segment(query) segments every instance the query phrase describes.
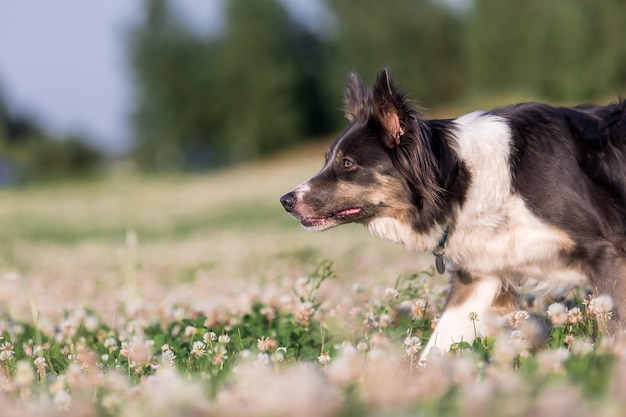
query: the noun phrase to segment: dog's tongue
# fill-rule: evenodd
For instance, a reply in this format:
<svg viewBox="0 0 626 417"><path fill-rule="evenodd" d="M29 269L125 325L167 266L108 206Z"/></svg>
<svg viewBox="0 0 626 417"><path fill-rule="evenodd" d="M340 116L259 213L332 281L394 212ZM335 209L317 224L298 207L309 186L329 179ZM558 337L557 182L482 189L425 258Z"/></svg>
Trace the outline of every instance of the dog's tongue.
<svg viewBox="0 0 626 417"><path fill-rule="evenodd" d="M352 208L344 210L343 210L337 213L338 216L345 216L359 213L362 210L359 208Z"/></svg>

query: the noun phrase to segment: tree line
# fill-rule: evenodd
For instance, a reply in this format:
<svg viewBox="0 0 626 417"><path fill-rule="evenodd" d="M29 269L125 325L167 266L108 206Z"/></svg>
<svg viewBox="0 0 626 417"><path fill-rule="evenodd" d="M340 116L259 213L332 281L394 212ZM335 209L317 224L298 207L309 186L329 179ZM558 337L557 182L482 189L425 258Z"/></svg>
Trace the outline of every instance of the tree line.
<svg viewBox="0 0 626 417"><path fill-rule="evenodd" d="M0 93L0 186L36 181L43 182L74 177L91 177L99 173L104 161L103 155L86 141L86 138L77 136L57 137L47 132L31 117L10 112Z"/></svg>
<svg viewBox="0 0 626 417"><path fill-rule="evenodd" d="M445 3L437 0L320 0L331 16L328 22L318 22L321 30L313 30L292 16L280 0L224 0L225 26L218 34L191 31L174 9L172 0L144 0L144 18L128 31L128 53L136 84L136 107L132 117L137 143L135 157L147 169L198 169L254 159L302 141L336 132L344 125L340 99L348 72L357 70L368 83L380 68L387 65L416 100L431 108L495 97L529 97L557 102L570 102L615 99L626 87L626 4L623 0L472 0Z"/></svg>

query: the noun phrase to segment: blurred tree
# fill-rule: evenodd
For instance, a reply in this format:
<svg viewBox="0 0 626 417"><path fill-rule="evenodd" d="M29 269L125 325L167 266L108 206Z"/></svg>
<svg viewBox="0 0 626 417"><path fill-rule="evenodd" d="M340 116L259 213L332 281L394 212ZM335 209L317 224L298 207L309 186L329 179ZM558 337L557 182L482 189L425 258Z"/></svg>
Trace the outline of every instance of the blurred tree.
<svg viewBox="0 0 626 417"><path fill-rule="evenodd" d="M79 138L74 137L66 138L59 138L48 135L35 121L23 116L11 114L0 94L0 184L37 180L42 181L90 176L97 172L103 159L102 155Z"/></svg>
<svg viewBox="0 0 626 417"><path fill-rule="evenodd" d="M138 89L138 105L135 117L138 145L137 155L143 165L157 169L206 167L254 158L313 135L330 131L329 118L323 109L320 82L324 61L318 39L292 20L278 0L231 0L226 3L226 31L217 37L210 38L188 31L169 8L167 0L145 0L146 18L132 33L130 52Z"/></svg>
<svg viewBox="0 0 626 417"><path fill-rule="evenodd" d="M444 3L430 0L396 0L392 2L384 2L377 0L344 0L338 1L326 0L326 5L335 15L338 23L334 34L333 75L333 91L341 92L340 84L345 83L347 72L356 71L367 81L371 80L382 67L389 66L397 79L406 82L408 90L415 94L415 98L429 106L441 105L458 97L461 91L463 79L460 45L462 22Z"/></svg>
<svg viewBox="0 0 626 417"><path fill-rule="evenodd" d="M181 138L193 137L194 131L202 130L201 124L206 120L207 110L200 108L205 103L204 96L207 89L203 77L211 68L200 68L200 57L210 46L194 38L175 17L169 9L165 0L149 0L144 3L146 9L144 21L132 30L130 41L130 57L137 88L137 106L134 116L134 123L138 139L137 156L141 165L179 168L182 161Z"/></svg>
<svg viewBox="0 0 626 417"><path fill-rule="evenodd" d="M246 159L271 152L315 134L328 133L329 129L319 86L324 61L318 40L290 17L282 5L275 0L230 0L226 5L227 35L224 40L221 58L216 64L219 72L217 76L221 90L219 96L221 106L229 111L224 112L220 134L229 146L229 162Z"/></svg>
<svg viewBox="0 0 626 417"><path fill-rule="evenodd" d="M505 92L521 93L551 100L588 100L609 94L617 95L626 86L626 44L623 40L626 35L626 2L619 0L609 0L601 2L590 0L512 0L505 2L494 0L476 0L475 5L468 18L468 26L464 46L469 72L468 82L474 94L501 94Z"/></svg>

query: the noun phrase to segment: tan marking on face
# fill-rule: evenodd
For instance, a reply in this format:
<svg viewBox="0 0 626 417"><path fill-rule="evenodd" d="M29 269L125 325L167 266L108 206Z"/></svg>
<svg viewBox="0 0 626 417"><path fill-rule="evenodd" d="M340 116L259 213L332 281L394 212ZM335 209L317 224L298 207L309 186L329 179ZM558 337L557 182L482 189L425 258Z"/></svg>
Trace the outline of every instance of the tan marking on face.
<svg viewBox="0 0 626 417"><path fill-rule="evenodd" d="M355 206L375 206L382 211L381 216L388 212L393 213L394 217L400 217L410 208L410 204L403 199L403 189L401 183L393 178L379 174L375 174L373 183L366 186L357 185L347 181L338 181L336 185L337 195L341 197L337 200L348 202L353 202Z"/></svg>

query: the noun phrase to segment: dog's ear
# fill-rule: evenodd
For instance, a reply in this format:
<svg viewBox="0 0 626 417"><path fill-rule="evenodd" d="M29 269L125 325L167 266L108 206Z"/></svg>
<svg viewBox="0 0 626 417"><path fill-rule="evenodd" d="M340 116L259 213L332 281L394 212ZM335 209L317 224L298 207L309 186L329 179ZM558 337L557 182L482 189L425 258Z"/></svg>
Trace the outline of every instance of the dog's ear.
<svg viewBox="0 0 626 417"><path fill-rule="evenodd" d="M396 89L387 68L378 73L376 80L373 86L373 115L377 120L385 132L383 139L386 145L390 147L394 147L399 145L401 136L405 133L403 128L405 115L403 109L403 97Z"/></svg>
<svg viewBox="0 0 626 417"><path fill-rule="evenodd" d="M362 82L356 73L351 73L348 80L344 95L345 117L351 122L359 118L359 116L369 111L370 103L370 97L368 93L365 89Z"/></svg>

